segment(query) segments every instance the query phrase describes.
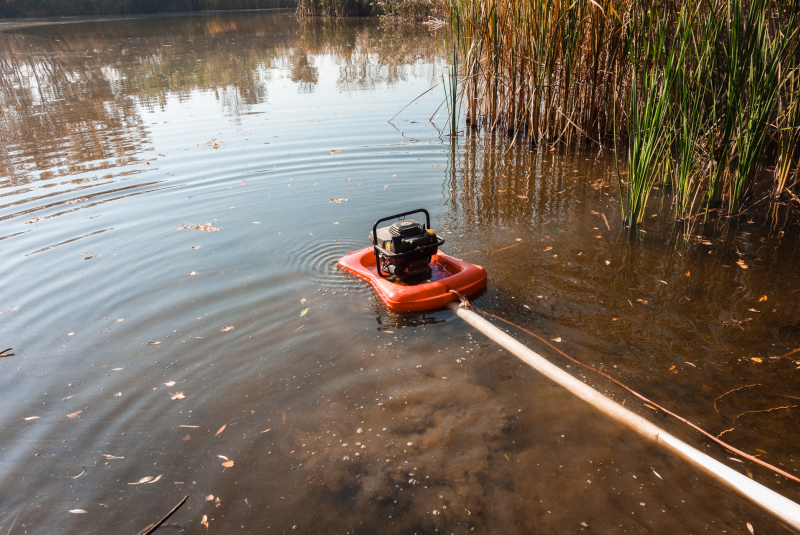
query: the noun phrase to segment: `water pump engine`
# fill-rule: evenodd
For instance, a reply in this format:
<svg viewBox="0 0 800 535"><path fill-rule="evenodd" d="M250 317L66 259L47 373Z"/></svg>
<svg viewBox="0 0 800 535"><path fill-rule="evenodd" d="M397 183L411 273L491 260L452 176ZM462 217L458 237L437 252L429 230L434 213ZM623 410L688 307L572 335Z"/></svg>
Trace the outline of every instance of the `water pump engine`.
<svg viewBox="0 0 800 535"><path fill-rule="evenodd" d="M434 230L430 228L430 216L427 210L420 209L379 219L374 225L369 237L374 249L377 271L380 276L386 278L393 276L401 280L430 273L431 256L438 252L438 247L444 243L443 239L438 237ZM411 219L405 220L405 216L416 213L424 213L426 217L426 224L421 224ZM401 219L387 227L377 228L378 224L393 219Z"/></svg>

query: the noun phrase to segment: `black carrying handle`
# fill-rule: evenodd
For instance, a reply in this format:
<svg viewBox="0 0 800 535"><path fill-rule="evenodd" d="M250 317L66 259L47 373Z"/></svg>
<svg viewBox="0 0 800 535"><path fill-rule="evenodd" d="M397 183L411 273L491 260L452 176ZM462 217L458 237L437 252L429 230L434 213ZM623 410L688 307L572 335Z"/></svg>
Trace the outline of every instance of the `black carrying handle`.
<svg viewBox="0 0 800 535"><path fill-rule="evenodd" d="M376 269L378 274L383 278L387 278L391 275L388 272L385 276L381 270L379 254L377 247L377 227L380 223L391 220L402 218L409 215L417 213L424 213L426 217L426 229L430 229L430 217L429 212L425 209L417 209L415 210L409 211L379 219L374 223L372 232L373 242L373 247L376 263Z"/></svg>

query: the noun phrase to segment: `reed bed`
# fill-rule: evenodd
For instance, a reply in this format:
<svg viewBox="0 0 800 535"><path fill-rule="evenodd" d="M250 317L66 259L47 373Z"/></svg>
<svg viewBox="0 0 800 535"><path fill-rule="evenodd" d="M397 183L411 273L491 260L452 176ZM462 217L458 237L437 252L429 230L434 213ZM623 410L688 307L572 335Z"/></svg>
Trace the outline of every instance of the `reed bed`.
<svg viewBox="0 0 800 535"><path fill-rule="evenodd" d="M554 0L546 3L516 0L448 0L451 31L460 53L460 89L468 127L502 131L531 143L543 145L593 143L616 150L623 221L632 228L643 222L653 186L667 186L672 191L672 211L676 220L688 220L715 207L736 216L760 200L754 193L763 192L775 202L800 203L793 190L800 181L800 54L797 17L800 0L709 0L699 3L638 0Z"/></svg>

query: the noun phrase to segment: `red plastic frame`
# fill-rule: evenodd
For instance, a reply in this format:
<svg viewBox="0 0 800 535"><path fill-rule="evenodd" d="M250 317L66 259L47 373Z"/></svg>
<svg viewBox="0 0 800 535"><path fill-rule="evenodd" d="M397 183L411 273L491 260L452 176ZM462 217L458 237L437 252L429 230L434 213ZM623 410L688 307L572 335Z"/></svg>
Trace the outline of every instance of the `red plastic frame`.
<svg viewBox="0 0 800 535"><path fill-rule="evenodd" d="M368 281L389 309L398 312L415 312L431 310L444 307L448 302L459 298L449 290L454 290L465 296L475 294L486 286L487 276L484 268L449 256L440 252L432 257L432 261L438 264L442 271L449 273L446 277L426 283L411 286L400 283L394 283L379 276L376 270L373 248L369 247L345 256L338 261L338 265L343 269Z"/></svg>

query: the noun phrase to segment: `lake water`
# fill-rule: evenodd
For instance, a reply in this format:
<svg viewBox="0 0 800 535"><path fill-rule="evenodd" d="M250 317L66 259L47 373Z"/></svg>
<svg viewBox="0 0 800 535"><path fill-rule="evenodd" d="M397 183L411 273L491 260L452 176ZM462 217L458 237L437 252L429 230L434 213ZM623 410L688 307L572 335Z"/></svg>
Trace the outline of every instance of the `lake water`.
<svg viewBox="0 0 800 535"><path fill-rule="evenodd" d="M528 328L704 428L789 473L798 473L800 352L783 357L800 346L800 280L797 221L780 209L731 222L712 220L686 230L668 224L668 194L655 200L645 228L633 238L622 229L612 152L537 149L479 131L453 142L442 135L441 86L413 101L440 80L447 56L444 35L420 26L380 26L376 20L300 22L284 11L42 25L0 32L0 136L0 345L14 355L0 358L0 533L135 533L161 518L186 495L190 497L160 532L214 533L748 533L791 533L774 518L683 461L603 416L516 360L447 310L404 315L387 312L366 283L338 271L336 259L365 245L375 219L414 208L428 208L448 253L488 269L488 289L473 300L476 306ZM607 382L584 372L522 333L513 333L552 361L722 462L797 501L800 485L737 457Z"/></svg>

